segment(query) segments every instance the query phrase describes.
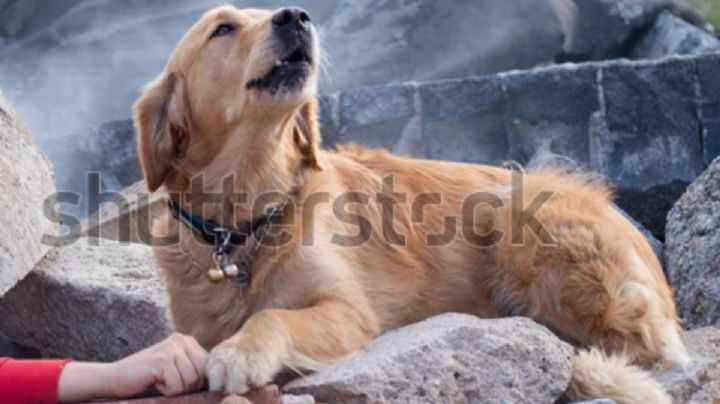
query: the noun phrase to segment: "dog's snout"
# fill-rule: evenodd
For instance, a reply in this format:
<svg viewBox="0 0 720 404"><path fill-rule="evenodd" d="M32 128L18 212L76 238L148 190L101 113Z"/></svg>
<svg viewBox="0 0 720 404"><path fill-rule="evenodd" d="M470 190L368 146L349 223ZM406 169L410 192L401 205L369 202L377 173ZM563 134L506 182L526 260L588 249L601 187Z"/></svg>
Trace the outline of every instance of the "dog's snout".
<svg viewBox="0 0 720 404"><path fill-rule="evenodd" d="M274 27L281 30L302 31L307 30L311 22L310 15L303 9L296 7L287 7L280 10L273 16L272 21Z"/></svg>

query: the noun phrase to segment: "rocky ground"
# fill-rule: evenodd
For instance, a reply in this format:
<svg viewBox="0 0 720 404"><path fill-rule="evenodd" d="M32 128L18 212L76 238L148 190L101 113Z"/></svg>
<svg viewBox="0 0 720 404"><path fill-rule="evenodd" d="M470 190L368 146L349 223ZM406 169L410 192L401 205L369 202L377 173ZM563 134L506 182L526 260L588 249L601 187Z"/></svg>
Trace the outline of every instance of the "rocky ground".
<svg viewBox="0 0 720 404"><path fill-rule="evenodd" d="M304 1L314 15L334 66L319 98L325 147L352 141L416 157L494 164L512 160L524 165L549 156L567 156L576 166L602 172L618 190L618 207L641 227L665 265L696 361L686 370L655 371L655 376L680 403L712 403L720 401L720 121L720 43L699 13L671 0L519 0L515 2L460 1L449 4L425 0ZM144 196L128 109L138 87L158 71L176 38L207 4L203 2L131 1L121 7L110 1L63 0L46 7L32 0L0 0L0 83L15 105L0 96L0 307L0 356L65 356L90 360L114 360L164 338L171 330L163 281L152 261L147 222L165 209L164 196ZM485 320L449 313L387 334L330 370L253 393L252 402L554 402L561 400L570 378L572 348L542 326L524 318ZM57 189L85 192L84 172L100 171L99 185L112 201L80 221L65 216L62 234L81 238L68 246L58 239L53 201L46 198ZM71 74L65 85L75 89L75 102L69 102L67 89L57 88L57 77L80 61L93 67L73 74L89 76L86 85L99 93L87 98ZM221 397L202 394L175 401L217 403ZM33 139L19 115L29 120L40 141ZM136 33L131 42L144 52L129 51L127 32ZM49 133L47 128L71 128L69 132ZM112 87L112 100L102 97ZM40 102L42 90L52 95ZM69 121L83 121L82 130Z"/></svg>

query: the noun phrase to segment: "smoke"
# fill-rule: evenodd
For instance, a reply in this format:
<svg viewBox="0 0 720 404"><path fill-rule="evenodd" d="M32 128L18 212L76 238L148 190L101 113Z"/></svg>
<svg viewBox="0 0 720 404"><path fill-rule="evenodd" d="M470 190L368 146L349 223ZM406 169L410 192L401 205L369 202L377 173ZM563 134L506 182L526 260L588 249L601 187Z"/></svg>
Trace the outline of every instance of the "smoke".
<svg viewBox="0 0 720 404"><path fill-rule="evenodd" d="M143 85L155 77L162 70L173 47L194 21L206 10L221 3L217 0L165 0L139 1L85 0L77 4L47 26L22 38L11 41L0 51L0 88L23 118L31 131L43 146L52 147L59 141L93 131L104 122L129 118L131 105ZM239 6L277 7L290 1L234 1Z"/></svg>

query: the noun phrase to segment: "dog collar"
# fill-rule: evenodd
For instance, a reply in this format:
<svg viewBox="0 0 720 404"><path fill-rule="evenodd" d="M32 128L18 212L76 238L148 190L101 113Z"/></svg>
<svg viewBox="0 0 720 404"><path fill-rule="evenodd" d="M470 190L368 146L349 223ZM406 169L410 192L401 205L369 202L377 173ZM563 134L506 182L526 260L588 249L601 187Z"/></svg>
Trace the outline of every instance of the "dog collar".
<svg viewBox="0 0 720 404"><path fill-rule="evenodd" d="M181 207L179 203L172 198L168 198L168 207L173 218L179 221L201 237L205 243L214 246L213 256L216 266L207 270L208 278L213 282L219 282L225 279L230 279L235 286L242 287L247 286L251 280L251 262L253 255L262 243L273 221L292 199L292 195L286 195L281 203L267 210L263 216L253 220L238 223L235 228L229 228L222 226L214 220L204 218L193 214ZM256 242L249 251L244 254L240 261L240 266L229 260L228 256L237 246L244 245L251 236Z"/></svg>

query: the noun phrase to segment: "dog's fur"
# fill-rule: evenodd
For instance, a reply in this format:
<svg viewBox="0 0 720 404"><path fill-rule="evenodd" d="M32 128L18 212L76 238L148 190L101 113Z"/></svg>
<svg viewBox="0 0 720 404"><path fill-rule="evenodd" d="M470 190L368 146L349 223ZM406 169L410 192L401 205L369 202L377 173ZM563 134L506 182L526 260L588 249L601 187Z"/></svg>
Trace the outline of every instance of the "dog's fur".
<svg viewBox="0 0 720 404"><path fill-rule="evenodd" d="M254 258L252 284L241 292L228 283L210 283L201 267L213 267L212 248L190 236L192 231L168 216L157 225L166 234L179 234L182 245L155 247L156 258L165 272L175 326L179 332L190 333L211 351L208 374L211 389L240 393L269 382L284 368L317 370L353 352L383 332L445 312L464 312L487 318L515 315L528 315L580 347L597 347L577 354L570 394L575 398L610 396L622 402L669 402L667 395L643 371L628 364L649 365L659 360L683 366L687 361L672 295L659 263L643 236L611 206L611 191L588 176L546 169L527 174L517 183L510 171L496 167L401 158L384 151L351 146L333 152L321 150L315 103L318 49L314 44L312 69L301 88L272 92L247 88L246 83L266 75L280 56L269 10L240 10L226 6L208 12L182 39L160 77L147 86L134 108L141 162L151 192L164 185L188 209L227 225L253 217L251 206L222 185L231 174L234 187L252 199L264 193L267 202L276 202L284 192L299 191L275 228L293 236L288 244L262 246ZM548 192L552 194L535 215L541 226L517 226L530 202ZM443 246L432 246L427 237L443 233L454 215L460 227L455 237ZM209 38L218 24L230 22L238 27L230 35ZM231 211L204 205L211 192L233 207ZM337 236L366 235L367 241L343 247ZM422 207L411 203L427 192L439 193ZM203 188L194 187L196 178L202 178ZM339 198L347 203L339 207L332 204ZM466 201L478 202L468 210Z"/></svg>

